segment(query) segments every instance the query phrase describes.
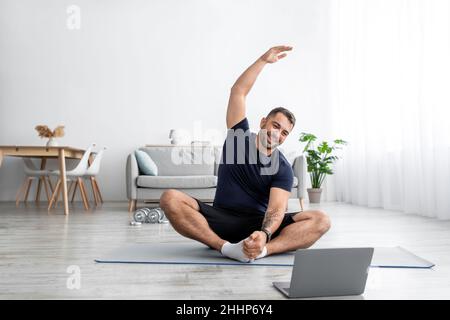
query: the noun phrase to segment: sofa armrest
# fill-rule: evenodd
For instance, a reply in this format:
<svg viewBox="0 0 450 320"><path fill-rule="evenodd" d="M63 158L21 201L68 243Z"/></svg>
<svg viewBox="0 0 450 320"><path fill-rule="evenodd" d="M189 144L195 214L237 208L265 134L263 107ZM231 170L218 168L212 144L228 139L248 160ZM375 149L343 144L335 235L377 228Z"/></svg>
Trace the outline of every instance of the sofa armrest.
<svg viewBox="0 0 450 320"><path fill-rule="evenodd" d="M126 166L126 178L127 198L130 200L136 200L137 198L137 178L139 175L139 171L137 161L134 153L132 153L128 156Z"/></svg>
<svg viewBox="0 0 450 320"><path fill-rule="evenodd" d="M298 197L299 199L303 199L305 195L306 181L306 159L303 154L294 159L294 161L292 167L294 174L294 175L298 180L298 184L297 188L298 192Z"/></svg>

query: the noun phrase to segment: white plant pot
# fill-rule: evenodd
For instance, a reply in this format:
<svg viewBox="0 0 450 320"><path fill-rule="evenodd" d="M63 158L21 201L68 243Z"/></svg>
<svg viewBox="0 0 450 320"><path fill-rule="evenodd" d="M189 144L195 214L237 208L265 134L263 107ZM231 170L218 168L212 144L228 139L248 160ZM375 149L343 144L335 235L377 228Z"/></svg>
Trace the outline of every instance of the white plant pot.
<svg viewBox="0 0 450 320"><path fill-rule="evenodd" d="M46 145L47 147L51 147L58 146L58 141L57 143L56 138L49 138L49 139Z"/></svg>

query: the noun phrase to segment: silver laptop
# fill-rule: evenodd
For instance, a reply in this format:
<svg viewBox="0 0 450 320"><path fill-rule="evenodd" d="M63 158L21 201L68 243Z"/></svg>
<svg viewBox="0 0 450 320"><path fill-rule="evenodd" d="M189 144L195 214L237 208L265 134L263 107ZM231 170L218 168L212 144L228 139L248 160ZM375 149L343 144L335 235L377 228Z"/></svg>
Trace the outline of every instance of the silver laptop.
<svg viewBox="0 0 450 320"><path fill-rule="evenodd" d="M291 282L274 282L273 285L284 294L290 298L323 297L337 296L358 295L363 294L374 250L373 248L334 248L332 249L300 249L296 251L291 279Z"/></svg>

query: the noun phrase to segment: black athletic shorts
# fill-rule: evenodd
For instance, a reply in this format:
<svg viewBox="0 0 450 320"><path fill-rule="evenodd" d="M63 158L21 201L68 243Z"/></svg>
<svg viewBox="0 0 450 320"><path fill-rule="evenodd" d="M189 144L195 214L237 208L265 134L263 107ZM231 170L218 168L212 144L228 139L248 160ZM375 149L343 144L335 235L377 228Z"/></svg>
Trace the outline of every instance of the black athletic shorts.
<svg viewBox="0 0 450 320"><path fill-rule="evenodd" d="M216 207L206 204L195 198L194 199L199 203L200 211L206 219L211 229L221 238L232 243L237 243L251 235L255 231L261 230L264 217L264 215L259 212L251 212L244 210L235 211L228 209ZM272 235L272 239L279 235L282 229L295 222L292 217L295 213L286 213L280 226L276 232Z"/></svg>

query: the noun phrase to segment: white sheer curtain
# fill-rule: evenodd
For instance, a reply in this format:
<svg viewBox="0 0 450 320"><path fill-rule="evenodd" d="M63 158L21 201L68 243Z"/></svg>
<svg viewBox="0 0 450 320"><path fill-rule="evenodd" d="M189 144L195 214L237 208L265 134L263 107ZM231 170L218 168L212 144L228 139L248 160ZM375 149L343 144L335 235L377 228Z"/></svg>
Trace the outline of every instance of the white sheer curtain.
<svg viewBox="0 0 450 320"><path fill-rule="evenodd" d="M450 10L450 0L336 0L332 2L332 48L331 52L332 84L333 136L350 141L336 167L335 185L337 200L355 204L396 210L444 219L450 219Z"/></svg>

